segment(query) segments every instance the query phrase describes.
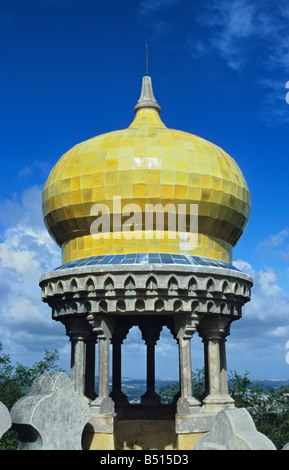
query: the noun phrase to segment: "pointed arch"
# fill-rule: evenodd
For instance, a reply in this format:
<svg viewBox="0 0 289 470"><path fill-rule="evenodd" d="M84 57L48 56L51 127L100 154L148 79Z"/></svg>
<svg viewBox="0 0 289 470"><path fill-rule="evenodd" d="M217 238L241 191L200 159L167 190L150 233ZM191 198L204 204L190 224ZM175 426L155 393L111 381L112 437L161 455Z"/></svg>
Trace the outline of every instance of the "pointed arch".
<svg viewBox="0 0 289 470"><path fill-rule="evenodd" d="M104 284L104 290L109 291L114 290L114 284L113 279L109 276L105 279Z"/></svg>
<svg viewBox="0 0 289 470"><path fill-rule="evenodd" d="M212 278L209 278L207 282L206 288L207 292L211 292L215 291L215 284Z"/></svg>
<svg viewBox="0 0 289 470"><path fill-rule="evenodd" d="M63 294L64 287L63 289L63 284L60 280L57 284L57 292L61 294L62 292Z"/></svg>
<svg viewBox="0 0 289 470"><path fill-rule="evenodd" d="M179 287L177 279L173 276L169 279L168 284L168 290L171 291L176 291Z"/></svg>
<svg viewBox="0 0 289 470"><path fill-rule="evenodd" d="M129 275L126 279L124 283L124 288L128 290L135 290L135 281L131 275Z"/></svg>
<svg viewBox="0 0 289 470"><path fill-rule="evenodd" d="M194 293L197 289L198 286L197 283L196 279L193 277L189 280L188 287L188 291L190 294Z"/></svg>
<svg viewBox="0 0 289 470"><path fill-rule="evenodd" d="M151 276L147 279L146 284L146 288L147 290L151 290L152 291L157 290L158 286L157 281L154 276Z"/></svg>
<svg viewBox="0 0 289 470"><path fill-rule="evenodd" d="M85 287L87 291L93 291L95 290L95 286L94 282L92 278L88 278L87 282L86 283Z"/></svg>
<svg viewBox="0 0 289 470"><path fill-rule="evenodd" d="M70 290L73 291L77 290L78 289L78 285L77 282L75 278L73 278L70 283Z"/></svg>
<svg viewBox="0 0 289 470"><path fill-rule="evenodd" d="M222 292L226 294L231 292L230 291L229 285L227 281L228 280L225 280L222 285Z"/></svg>

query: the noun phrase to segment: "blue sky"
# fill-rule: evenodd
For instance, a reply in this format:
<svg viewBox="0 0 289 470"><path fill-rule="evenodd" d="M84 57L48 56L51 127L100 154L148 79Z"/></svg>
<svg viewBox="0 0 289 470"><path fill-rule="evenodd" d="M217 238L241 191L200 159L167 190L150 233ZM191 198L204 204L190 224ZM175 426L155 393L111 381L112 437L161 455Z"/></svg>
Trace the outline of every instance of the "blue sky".
<svg viewBox="0 0 289 470"><path fill-rule="evenodd" d="M41 191L52 167L64 152L77 143L104 132L127 127L133 119L133 109L139 97L142 77L145 73L145 43L149 50L149 73L152 77L155 95L162 108L161 117L167 126L196 134L220 146L235 159L245 175L252 197L252 213L248 227L233 253L234 263L254 277L252 300L244 309L242 319L233 325L227 343L228 369L242 373L248 369L252 378L289 378L289 365L285 361L289 336L289 230L288 191L289 105L286 101L289 77L289 5L287 0L218 0L104 0L0 0L0 51L1 56L0 95L1 181L0 190L0 340L14 361L30 364L41 358L44 350L58 348L63 368L69 368L69 342L63 327L51 320L49 307L41 303L38 282L40 275L61 264L59 250L49 237L43 225L41 213ZM124 344L124 375L134 377L145 376L144 348L138 330L132 330ZM167 331L163 331L156 350L158 376L178 376L177 347ZM195 367L203 366L203 352L201 340L196 335L192 342L192 360Z"/></svg>

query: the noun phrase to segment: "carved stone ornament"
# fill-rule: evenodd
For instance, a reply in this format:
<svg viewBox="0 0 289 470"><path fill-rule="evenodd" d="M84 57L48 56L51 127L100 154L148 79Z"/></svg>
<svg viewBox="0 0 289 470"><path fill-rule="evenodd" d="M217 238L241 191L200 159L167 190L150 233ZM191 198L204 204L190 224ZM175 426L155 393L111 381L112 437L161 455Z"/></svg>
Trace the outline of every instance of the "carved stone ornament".
<svg viewBox="0 0 289 470"><path fill-rule="evenodd" d="M51 307L53 319L62 321L69 316L74 315L90 317L96 314L129 315L172 315L190 313L200 316L217 314L229 316L234 320L241 318L241 307L250 300L252 280L248 275L237 270L211 267L178 266L170 267L159 265L146 265L130 266L94 266L56 270L42 276L40 280L43 301Z"/></svg>

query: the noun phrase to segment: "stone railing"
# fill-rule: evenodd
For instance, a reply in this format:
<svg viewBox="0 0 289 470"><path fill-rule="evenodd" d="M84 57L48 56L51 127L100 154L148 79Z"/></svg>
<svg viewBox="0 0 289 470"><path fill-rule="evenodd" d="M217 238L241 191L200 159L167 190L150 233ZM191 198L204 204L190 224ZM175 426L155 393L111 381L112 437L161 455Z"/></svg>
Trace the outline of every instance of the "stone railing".
<svg viewBox="0 0 289 470"><path fill-rule="evenodd" d="M10 413L6 407L0 401L0 439L11 427L18 432L19 440L19 450L82 450L81 442L83 431L90 417L90 411L87 401L76 393L68 376L62 372L54 372L38 376L34 381L30 393L15 404ZM250 415L246 409L239 409L223 410L217 414L211 431L199 438L193 450L276 450L275 446L265 435L258 432ZM283 449L289 450L289 443Z"/></svg>
<svg viewBox="0 0 289 470"><path fill-rule="evenodd" d="M64 372L53 372L38 376L33 383L29 394L18 401L13 407L10 413L6 407L1 402L0 411L0 437L11 428L18 432L19 443L18 450L82 450L82 444L81 442L83 430L90 417L90 409L87 400L77 394L69 377Z"/></svg>

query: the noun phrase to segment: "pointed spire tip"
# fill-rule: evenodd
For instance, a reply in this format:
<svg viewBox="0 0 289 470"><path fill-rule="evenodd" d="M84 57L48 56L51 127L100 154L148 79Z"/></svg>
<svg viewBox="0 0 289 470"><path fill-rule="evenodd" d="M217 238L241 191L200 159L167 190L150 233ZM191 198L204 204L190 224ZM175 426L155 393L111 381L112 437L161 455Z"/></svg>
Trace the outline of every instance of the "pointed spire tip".
<svg viewBox="0 0 289 470"><path fill-rule="evenodd" d="M137 104L134 109L135 113L139 110L145 108L151 108L155 109L159 114L161 110L161 109L154 96L153 91L151 77L147 75L143 77L142 82L141 96Z"/></svg>

